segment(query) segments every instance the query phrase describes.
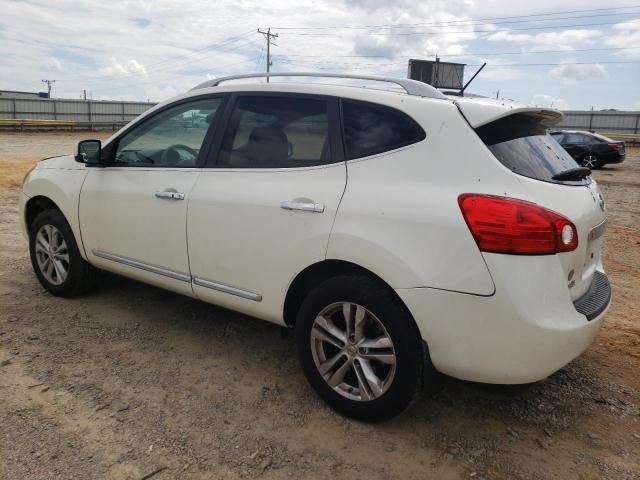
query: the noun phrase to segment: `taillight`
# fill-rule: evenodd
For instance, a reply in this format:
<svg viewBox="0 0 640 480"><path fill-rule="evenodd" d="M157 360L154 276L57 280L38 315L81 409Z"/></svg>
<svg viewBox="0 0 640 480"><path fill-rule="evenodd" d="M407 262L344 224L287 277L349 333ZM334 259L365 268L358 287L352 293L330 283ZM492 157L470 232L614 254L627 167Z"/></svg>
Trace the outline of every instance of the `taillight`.
<svg viewBox="0 0 640 480"><path fill-rule="evenodd" d="M609 143L608 146L613 149L617 150L623 147L623 144L621 143Z"/></svg>
<svg viewBox="0 0 640 480"><path fill-rule="evenodd" d="M575 225L562 215L530 202L504 197L476 194L461 194L458 199L463 215L480 250L484 252L531 255L551 254L575 250L578 245L578 237Z"/></svg>

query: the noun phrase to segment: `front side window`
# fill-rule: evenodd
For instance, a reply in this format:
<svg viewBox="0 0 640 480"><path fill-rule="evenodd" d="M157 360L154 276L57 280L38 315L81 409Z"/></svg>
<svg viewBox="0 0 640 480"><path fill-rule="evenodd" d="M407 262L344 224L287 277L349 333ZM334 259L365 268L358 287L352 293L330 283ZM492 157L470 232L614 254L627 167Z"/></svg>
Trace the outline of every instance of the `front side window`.
<svg viewBox="0 0 640 480"><path fill-rule="evenodd" d="M407 115L395 109L379 105L364 102L348 101L344 100L342 106L344 123L345 145L348 159L364 157L388 151L421 141L427 136L419 125Z"/></svg>
<svg viewBox="0 0 640 480"><path fill-rule="evenodd" d="M247 96L238 98L222 143L218 161L219 166L237 168L291 168L331 163L331 154L329 144L329 118L326 100L298 97L256 96Z"/></svg>
<svg viewBox="0 0 640 480"><path fill-rule="evenodd" d="M208 129L222 101L219 97L183 103L159 113L123 135L119 140L113 166L151 166L194 167Z"/></svg>

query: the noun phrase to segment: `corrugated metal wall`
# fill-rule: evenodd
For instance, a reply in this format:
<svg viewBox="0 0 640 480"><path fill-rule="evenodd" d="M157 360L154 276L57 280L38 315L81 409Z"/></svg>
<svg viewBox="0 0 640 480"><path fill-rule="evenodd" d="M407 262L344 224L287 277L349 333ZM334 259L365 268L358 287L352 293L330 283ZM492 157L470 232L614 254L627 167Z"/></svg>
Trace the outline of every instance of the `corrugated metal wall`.
<svg viewBox="0 0 640 480"><path fill-rule="evenodd" d="M564 111L564 118L558 126L564 129L591 130L602 132L625 134L636 134L640 133L640 112L636 111Z"/></svg>
<svg viewBox="0 0 640 480"><path fill-rule="evenodd" d="M27 119L50 120L73 121L82 124L100 126L110 124L122 125L127 123L156 104L143 102L121 102L86 100L58 99L38 99L31 100L12 98L0 98L0 119Z"/></svg>
<svg viewBox="0 0 640 480"><path fill-rule="evenodd" d="M38 99L0 98L0 119L26 119L72 121L77 122L81 126L97 127L102 126L120 126L127 123L154 105L153 103L139 102L126 102L62 99ZM564 111L565 117L558 127L566 129L595 130L594 131L627 134L640 134L640 112L636 111Z"/></svg>

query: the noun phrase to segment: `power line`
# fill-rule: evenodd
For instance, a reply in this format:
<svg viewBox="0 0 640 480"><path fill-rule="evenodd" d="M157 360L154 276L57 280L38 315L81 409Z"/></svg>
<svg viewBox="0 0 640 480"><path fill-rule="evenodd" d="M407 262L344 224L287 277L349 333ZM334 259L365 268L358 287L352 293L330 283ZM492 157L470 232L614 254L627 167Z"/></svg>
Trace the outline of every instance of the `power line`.
<svg viewBox="0 0 640 480"><path fill-rule="evenodd" d="M100 90L101 92L124 89L136 86L149 85L157 83L160 79L156 79L152 80L146 81L141 81L118 86L105 88ZM224 64L217 67L218 69L222 68L226 68L239 65L244 64L252 63L256 61L257 57L253 57L241 61L227 64ZM162 81L172 80L185 77L185 75L178 74L163 78ZM202 72L209 70L207 67L207 69L198 70Z"/></svg>
<svg viewBox="0 0 640 480"><path fill-rule="evenodd" d="M179 67L198 61L202 61L210 55L208 54L203 57L194 58L177 63L170 63L173 61L166 61L153 64L149 67L145 68L145 72L132 72L123 77L116 74L108 74L85 78L79 78L84 81L98 81L108 79L112 79L117 80L138 77L143 77L150 72L155 72L168 69L173 69ZM247 35L232 37L225 41L218 44L209 46L196 53L196 55L202 54L206 50L216 50L212 53L229 53L250 45L256 46L255 42L248 41L234 45L233 44ZM77 81L77 78L63 81ZM232 48L228 49L224 48L225 47L231 46ZM164 64L164 66L157 66Z"/></svg>
<svg viewBox="0 0 640 480"><path fill-rule="evenodd" d="M489 17L464 20L457 20L438 22L427 22L408 24L386 24L355 26L329 26L311 27L307 26L299 27L274 27L274 29L281 30L302 30L325 29L362 29L385 28L398 28L422 26L450 25L462 24L472 22L486 22L496 20L502 20L528 18L569 14L576 13L598 12L615 10L632 9L639 8L640 5L630 5L632 6L603 8L595 9L573 10L534 14L498 17ZM609 14L610 15L628 15L636 12L629 13ZM553 19L541 19L544 20L555 20ZM576 19L581 17L572 17Z"/></svg>
<svg viewBox="0 0 640 480"><path fill-rule="evenodd" d="M479 33L495 33L504 31L508 32L517 31L524 31L539 30L564 28L587 27L593 27L597 26L618 24L622 22L602 22L598 23L590 23L565 25L545 26L518 28L504 28L477 30L452 31L438 32L419 32L415 31L411 32L388 32L387 35L394 36L407 36L420 35L425 36L458 34ZM335 33L307 33L291 32L284 35L307 36L335 36ZM631 20L623 23L637 23L640 19L638 20Z"/></svg>
<svg viewBox="0 0 640 480"><path fill-rule="evenodd" d="M604 61L584 62L558 62L536 63L513 63L488 65L488 67L520 67L543 66L579 65L590 65L613 64L639 64L640 60L624 61L614 61L602 60ZM292 64L315 65L337 66L358 67L374 67L397 66L405 66L406 62L378 63L337 63L333 62L293 61L283 60L282 63ZM477 67L481 64L469 64L468 67Z"/></svg>
<svg viewBox="0 0 640 480"><path fill-rule="evenodd" d="M568 54L584 52L607 51L632 50L640 49L640 46L625 47L605 48L573 49L574 50L543 50L529 51L507 52L478 52L462 54L445 54L446 57L478 57L489 56L512 55L542 54L555 53L561 53ZM328 57L335 58L391 58L386 55L335 55L327 54L319 55L291 54L276 54L280 57L305 57L312 58L319 57L324 58ZM404 55L393 56L395 57L410 58L433 57L436 53L430 54L420 53L422 54Z"/></svg>

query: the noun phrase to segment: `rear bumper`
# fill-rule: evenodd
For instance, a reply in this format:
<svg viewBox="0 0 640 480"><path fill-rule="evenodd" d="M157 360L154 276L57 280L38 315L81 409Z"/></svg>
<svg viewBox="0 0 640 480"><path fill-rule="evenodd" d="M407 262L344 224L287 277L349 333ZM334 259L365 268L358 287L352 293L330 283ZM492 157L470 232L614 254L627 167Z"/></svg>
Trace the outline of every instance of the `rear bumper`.
<svg viewBox="0 0 640 480"><path fill-rule="evenodd" d="M603 164L611 164L622 163L626 157L626 153L621 153L616 150L611 150L601 154L600 157Z"/></svg>
<svg viewBox="0 0 640 480"><path fill-rule="evenodd" d="M604 163L607 164L615 164L622 163L625 159L626 155L617 155L616 157L612 157L606 158Z"/></svg>
<svg viewBox="0 0 640 480"><path fill-rule="evenodd" d="M600 328L611 298L607 280L608 295L600 295L598 307L589 311L594 315L589 321L586 315L579 312L571 299L558 262L551 257L510 257L503 255L487 254L487 261L496 282L496 294L486 297L426 288L396 290L411 311L428 346L434 366L443 373L463 380L499 384L520 384L541 380L561 368L582 353L592 342Z"/></svg>

